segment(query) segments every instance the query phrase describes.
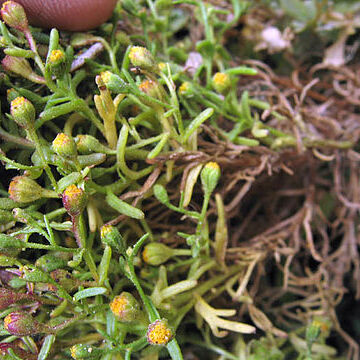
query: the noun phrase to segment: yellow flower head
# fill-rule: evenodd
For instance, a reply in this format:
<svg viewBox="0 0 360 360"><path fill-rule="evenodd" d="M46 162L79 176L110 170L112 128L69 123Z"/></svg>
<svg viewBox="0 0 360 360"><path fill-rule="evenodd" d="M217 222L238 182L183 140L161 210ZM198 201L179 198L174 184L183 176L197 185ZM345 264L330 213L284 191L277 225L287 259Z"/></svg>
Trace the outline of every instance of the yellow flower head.
<svg viewBox="0 0 360 360"><path fill-rule="evenodd" d="M145 80L138 86L139 88L139 90L151 97L157 98L157 99L161 98L161 91L159 85L156 81L150 80Z"/></svg>
<svg viewBox="0 0 360 360"><path fill-rule="evenodd" d="M149 325L147 333L147 338L148 342L152 345L166 345L173 337L173 333L171 329L169 327L166 319L157 319L157 320Z"/></svg>
<svg viewBox="0 0 360 360"><path fill-rule="evenodd" d="M72 137L64 133L59 133L53 141L52 143L52 147L53 149L58 155L66 157L70 157L75 156L77 152L76 149L76 145Z"/></svg>
<svg viewBox="0 0 360 360"><path fill-rule="evenodd" d="M154 84L155 83L151 80L144 80L139 86L139 88L141 91L146 93L150 91L148 90L151 90Z"/></svg>
<svg viewBox="0 0 360 360"><path fill-rule="evenodd" d="M117 315L123 313L127 304L128 304L128 300L123 296L116 296L110 304L110 308L113 313Z"/></svg>
<svg viewBox="0 0 360 360"><path fill-rule="evenodd" d="M11 109L15 110L16 109L21 106L24 106L26 103L27 99L21 96L16 98L11 102Z"/></svg>
<svg viewBox="0 0 360 360"><path fill-rule="evenodd" d="M70 349L71 355L73 359L77 359L77 349L76 345L72 346Z"/></svg>
<svg viewBox="0 0 360 360"><path fill-rule="evenodd" d="M111 225L103 225L100 230L101 239L102 238L103 238L107 235L112 232L113 228L113 226Z"/></svg>
<svg viewBox="0 0 360 360"><path fill-rule="evenodd" d="M11 324L13 320L12 317L13 313L11 313L5 317L4 320L4 328L7 329L10 324L10 322Z"/></svg>
<svg viewBox="0 0 360 360"><path fill-rule="evenodd" d="M77 186L73 184L69 186L68 186L64 192L64 194L63 195L68 197L68 198L72 199L78 196L83 193L83 191L82 189L77 187Z"/></svg>
<svg viewBox="0 0 360 360"><path fill-rule="evenodd" d="M66 188L62 195L62 198L63 204L70 216L74 216L80 214L81 212L84 208L86 204L86 193L80 188L73 184Z"/></svg>
<svg viewBox="0 0 360 360"><path fill-rule="evenodd" d="M212 85L215 90L219 93L224 94L230 89L231 85L231 80L229 75L225 73L219 72L218 72L213 76L212 81Z"/></svg>
<svg viewBox="0 0 360 360"><path fill-rule="evenodd" d="M227 74L219 72L218 72L214 75L213 79L214 83L216 83L218 85L225 85L228 80L229 82L229 76Z"/></svg>
<svg viewBox="0 0 360 360"><path fill-rule="evenodd" d="M27 128L33 124L35 120L35 109L32 103L27 99L21 96L20 96L11 101L10 110L10 112L14 120L18 125L22 127Z"/></svg>
<svg viewBox="0 0 360 360"><path fill-rule="evenodd" d="M52 50L49 59L49 61L55 63L61 61L65 58L65 55L63 51L61 50Z"/></svg>
<svg viewBox="0 0 360 360"><path fill-rule="evenodd" d="M165 71L167 67L167 64L163 62L160 62L158 65L158 66L161 71Z"/></svg>
<svg viewBox="0 0 360 360"><path fill-rule="evenodd" d="M56 137L53 142L53 146L66 146L70 141L70 140L69 136L63 133L59 133Z"/></svg>
<svg viewBox="0 0 360 360"><path fill-rule="evenodd" d="M183 82L179 88L179 94L182 95L186 93L189 89L190 87L190 83L188 82Z"/></svg>
<svg viewBox="0 0 360 360"><path fill-rule="evenodd" d="M205 166L206 168L218 171L219 169L220 171L220 168L218 164L219 163L213 162L208 162Z"/></svg>
<svg viewBox="0 0 360 360"><path fill-rule="evenodd" d="M148 70L156 70L157 66L157 65L153 56L149 50L143 47L137 46L133 46L130 51L129 54L129 58L132 64L141 68Z"/></svg>
<svg viewBox="0 0 360 360"><path fill-rule="evenodd" d="M122 292L121 294L115 297L109 305L112 312L117 319L123 322L129 322L135 320L139 312L140 308L138 303L132 294L126 292Z"/></svg>
<svg viewBox="0 0 360 360"><path fill-rule="evenodd" d="M100 73L100 76L102 80L105 85L110 81L110 76L111 78L112 74L110 71L105 71Z"/></svg>

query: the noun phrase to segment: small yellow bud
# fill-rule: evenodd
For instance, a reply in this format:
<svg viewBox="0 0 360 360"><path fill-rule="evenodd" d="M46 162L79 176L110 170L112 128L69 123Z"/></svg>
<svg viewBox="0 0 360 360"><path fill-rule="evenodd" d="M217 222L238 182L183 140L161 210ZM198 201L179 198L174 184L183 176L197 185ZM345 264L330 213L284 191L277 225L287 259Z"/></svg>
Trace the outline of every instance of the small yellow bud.
<svg viewBox="0 0 360 360"><path fill-rule="evenodd" d="M162 100L161 99L165 94L162 87L155 81L151 80L145 80L138 86L141 91L151 97ZM146 98L142 101L146 104L150 106L151 104Z"/></svg>
<svg viewBox="0 0 360 360"><path fill-rule="evenodd" d="M157 266L164 263L170 259L173 255L174 254L173 249L161 243L154 242L150 242L152 243L147 244L144 249L142 255L144 261L148 264L153 266Z"/></svg>
<svg viewBox="0 0 360 360"><path fill-rule="evenodd" d="M47 332L48 328L35 320L30 313L22 311L17 311L9 314L4 318L4 327L10 334L18 336L25 336L34 335L43 332Z"/></svg>
<svg viewBox="0 0 360 360"><path fill-rule="evenodd" d="M20 96L20 95L17 90L13 89L15 88L10 88L8 89L7 90L7 99L9 103L10 103L18 97Z"/></svg>
<svg viewBox="0 0 360 360"><path fill-rule="evenodd" d="M52 143L52 147L55 152L59 155L65 157L69 157L76 156L76 145L73 139L68 135L64 133L59 133L53 141Z"/></svg>
<svg viewBox="0 0 360 360"><path fill-rule="evenodd" d="M48 59L48 63L51 73L58 78L62 77L66 69L66 57L64 51L58 49L56 50L52 50Z"/></svg>
<svg viewBox="0 0 360 360"><path fill-rule="evenodd" d="M123 322L130 322L135 320L140 311L140 307L133 295L127 292L122 292L121 294L115 297L109 305L112 312L117 319Z"/></svg>
<svg viewBox="0 0 360 360"><path fill-rule="evenodd" d="M161 61L158 65L160 70L163 72L165 71L167 67L166 63L162 62Z"/></svg>
<svg viewBox="0 0 360 360"><path fill-rule="evenodd" d="M50 53L49 61L53 63L60 61L63 59L64 59L65 55L63 51L61 50L52 50L51 55Z"/></svg>
<svg viewBox="0 0 360 360"><path fill-rule="evenodd" d="M221 175L221 171L219 165L215 162L208 162L204 167L201 172L200 176L204 191L207 192L212 193L214 190L218 182Z"/></svg>
<svg viewBox="0 0 360 360"><path fill-rule="evenodd" d="M122 254L125 250L125 243L118 229L115 227L111 225L103 225L100 230L101 241L105 244L111 247Z"/></svg>
<svg viewBox="0 0 360 360"><path fill-rule="evenodd" d="M70 216L75 216L81 213L85 207L86 203L86 198L87 200L86 193L82 189L73 184L69 186L68 186L63 193L62 198L64 208L65 208Z"/></svg>
<svg viewBox="0 0 360 360"><path fill-rule="evenodd" d="M112 231L113 227L110 225L103 225L100 230L101 239L102 238L103 238L110 234Z"/></svg>
<svg viewBox="0 0 360 360"><path fill-rule="evenodd" d="M101 78L104 83L105 84L109 82L111 78L112 74L110 71L103 71L105 72L101 72L100 75Z"/></svg>
<svg viewBox="0 0 360 360"><path fill-rule="evenodd" d="M154 58L150 51L143 47L137 46L133 46L130 51L129 54L129 58L132 64L141 68L152 71L156 71L158 68Z"/></svg>
<svg viewBox="0 0 360 360"><path fill-rule="evenodd" d="M111 71L100 72L100 78L103 84L111 91L115 93L129 93L129 87L128 85L120 76L110 72Z"/></svg>
<svg viewBox="0 0 360 360"><path fill-rule="evenodd" d="M213 77L212 81L212 85L215 90L219 93L224 94L228 91L231 85L231 80L229 75L225 73L219 72L217 72Z"/></svg>
<svg viewBox="0 0 360 360"><path fill-rule="evenodd" d="M11 199L17 202L21 202L25 203L35 201L43 197L54 198L58 197L57 193L51 190L45 189L39 185L32 179L26 176L15 176L10 183L8 191Z"/></svg>
<svg viewBox="0 0 360 360"><path fill-rule="evenodd" d="M11 1L7 1L3 3L1 10L1 15L4 21L7 25L16 29L20 31L24 32L29 30L28 26L28 22L24 8L19 4L17 2Z"/></svg>
<svg viewBox="0 0 360 360"><path fill-rule="evenodd" d="M185 97L188 98L192 97L194 94L194 90L192 84L189 82L183 82L179 88L178 90L179 94L180 95Z"/></svg>
<svg viewBox="0 0 360 360"><path fill-rule="evenodd" d="M24 97L21 96L16 98L11 102L10 112L15 122L20 126L26 128L33 126L35 119L35 109L32 103Z"/></svg>
<svg viewBox="0 0 360 360"><path fill-rule="evenodd" d="M156 92L154 92L154 90L157 85L155 81L151 80L145 80L139 85L139 89L143 92L149 95L150 96L156 97Z"/></svg>

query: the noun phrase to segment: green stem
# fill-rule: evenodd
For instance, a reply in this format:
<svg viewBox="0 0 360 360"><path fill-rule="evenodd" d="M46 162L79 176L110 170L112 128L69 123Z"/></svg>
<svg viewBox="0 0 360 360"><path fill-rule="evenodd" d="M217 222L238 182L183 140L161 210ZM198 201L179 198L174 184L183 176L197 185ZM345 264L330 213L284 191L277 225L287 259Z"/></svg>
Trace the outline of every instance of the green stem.
<svg viewBox="0 0 360 360"><path fill-rule="evenodd" d="M91 250L87 248L86 239L85 228L83 220L83 216L80 214L72 217L73 227L73 231L78 247L81 249L85 248L86 249L83 254L83 257L92 275L94 280L97 282L99 281L99 274L98 276L96 265L91 254Z"/></svg>
<svg viewBox="0 0 360 360"><path fill-rule="evenodd" d="M16 136L10 134L1 128L0 129L0 138L1 138L7 142L11 142L18 145L21 147L29 149L34 149L34 144L30 141L26 139L20 138Z"/></svg>
<svg viewBox="0 0 360 360"><path fill-rule="evenodd" d="M40 142L35 130L35 128L31 128L26 130L27 133L29 138L34 142L36 149L37 153L38 153L45 171L51 182L52 186L55 191L57 191L57 182L54 177L48 164L44 155L44 153Z"/></svg>

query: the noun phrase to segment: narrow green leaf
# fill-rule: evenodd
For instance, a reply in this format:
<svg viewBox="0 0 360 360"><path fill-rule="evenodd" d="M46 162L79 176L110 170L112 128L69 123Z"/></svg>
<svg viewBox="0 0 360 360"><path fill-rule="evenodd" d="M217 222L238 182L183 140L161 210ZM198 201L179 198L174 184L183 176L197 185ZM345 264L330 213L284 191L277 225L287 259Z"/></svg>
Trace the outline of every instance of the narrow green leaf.
<svg viewBox="0 0 360 360"><path fill-rule="evenodd" d="M182 360L183 358L180 348L175 338L167 344L167 349L171 357L171 359L176 360Z"/></svg>
<svg viewBox="0 0 360 360"><path fill-rule="evenodd" d="M254 69L244 66L241 66L232 68L226 70L225 73L233 75L255 75L259 72L255 69Z"/></svg>
<svg viewBox="0 0 360 360"><path fill-rule="evenodd" d="M81 173L77 172L73 172L68 175L62 178L58 181L58 190L59 192L63 192L67 187L73 184L75 184L81 180Z"/></svg>
<svg viewBox="0 0 360 360"><path fill-rule="evenodd" d="M214 109L212 108L207 108L196 117L188 126L185 131L183 138L183 142L186 142L189 138L199 127L199 126L209 118L210 118L213 113L214 113Z"/></svg>
<svg viewBox="0 0 360 360"><path fill-rule="evenodd" d="M82 290L79 291L74 294L73 299L76 301L78 301L85 298L92 297L97 295L101 295L107 292L107 289L103 287L92 287L94 288L90 288Z"/></svg>
<svg viewBox="0 0 360 360"><path fill-rule="evenodd" d="M29 50L25 50L20 48L6 48L3 50L6 55L18 57L29 58L34 58L34 54L33 51Z"/></svg>
<svg viewBox="0 0 360 360"><path fill-rule="evenodd" d="M103 285L104 281L106 280L108 276L108 272L110 264L111 257L112 253L111 248L110 246L106 245L101 261L99 265L98 271L99 275L99 285Z"/></svg>
<svg viewBox="0 0 360 360"><path fill-rule="evenodd" d="M38 356L37 360L46 360L50 352L52 346L55 340L55 335L51 334L52 335L47 335L44 340L43 344L39 353Z"/></svg>
<svg viewBox="0 0 360 360"><path fill-rule="evenodd" d="M154 194L157 199L158 200L162 203L166 205L167 203L168 205L170 201L168 195L168 194L164 186L159 184L156 184L153 188Z"/></svg>
<svg viewBox="0 0 360 360"><path fill-rule="evenodd" d="M135 219L144 219L144 213L139 209L129 204L122 200L121 200L115 195L111 192L108 192L106 198L107 203L114 209L118 211L120 213Z"/></svg>

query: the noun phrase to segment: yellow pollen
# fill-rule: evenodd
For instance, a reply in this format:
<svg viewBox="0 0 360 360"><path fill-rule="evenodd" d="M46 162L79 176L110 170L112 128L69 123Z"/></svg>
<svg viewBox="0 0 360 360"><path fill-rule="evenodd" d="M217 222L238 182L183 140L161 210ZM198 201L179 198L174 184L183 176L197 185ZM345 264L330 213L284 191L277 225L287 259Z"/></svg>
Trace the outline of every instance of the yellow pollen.
<svg viewBox="0 0 360 360"><path fill-rule="evenodd" d="M13 109L19 106L22 106L27 100L23 97L18 97L14 99L11 103L11 108L13 108Z"/></svg>
<svg viewBox="0 0 360 360"><path fill-rule="evenodd" d="M139 85L139 89L143 92L145 92L149 90L153 85L154 84L153 81L149 80L145 80Z"/></svg>
<svg viewBox="0 0 360 360"><path fill-rule="evenodd" d="M3 3L1 10L4 11L5 11L5 7L8 5L12 5L11 4L12 1L7 1Z"/></svg>
<svg viewBox="0 0 360 360"><path fill-rule="evenodd" d="M147 264L149 260L148 252L148 248L145 248L142 254L143 258L143 259Z"/></svg>
<svg viewBox="0 0 360 360"><path fill-rule="evenodd" d="M314 320L312 324L312 325L317 327L321 329L322 332L326 332L329 328L328 325L324 322L318 320Z"/></svg>
<svg viewBox="0 0 360 360"><path fill-rule="evenodd" d="M16 190L16 185L17 181L15 180L14 180L10 182L8 192L11 195L9 196L13 196L15 194Z"/></svg>
<svg viewBox="0 0 360 360"><path fill-rule="evenodd" d="M143 56L145 48L138 46L133 46L130 51L129 54L129 58L132 59L133 59L139 56Z"/></svg>
<svg viewBox="0 0 360 360"><path fill-rule="evenodd" d="M219 165L217 164L219 163L213 162L209 162L204 166L207 168L213 169L216 170L220 169Z"/></svg>
<svg viewBox="0 0 360 360"><path fill-rule="evenodd" d="M214 83L218 84L219 85L224 85L225 83L228 79L228 75L224 73L218 72L214 75L213 79Z"/></svg>
<svg viewBox="0 0 360 360"><path fill-rule="evenodd" d="M51 62L55 62L63 58L64 58L64 53L60 50L53 50L50 55L49 59Z"/></svg>
<svg viewBox="0 0 360 360"><path fill-rule="evenodd" d="M126 310L126 306L128 305L128 301L125 296L124 296L118 295L120 296L116 296L110 304L110 308L113 314L117 316L121 316L124 311Z"/></svg>
<svg viewBox="0 0 360 360"><path fill-rule="evenodd" d="M182 94L186 92L188 89L189 91L189 84L188 82L184 82L179 88L179 93Z"/></svg>
<svg viewBox="0 0 360 360"><path fill-rule="evenodd" d="M73 185L68 186L64 192L64 196L71 198L75 197L82 193L83 192L82 189L78 188L76 185L72 184Z"/></svg>
<svg viewBox="0 0 360 360"><path fill-rule="evenodd" d="M100 230L100 234L103 239L107 234L109 234L111 232L113 227L110 225L103 225Z"/></svg>
<svg viewBox="0 0 360 360"><path fill-rule="evenodd" d="M10 324L13 320L12 319L12 314L7 315L4 319L4 326L6 330Z"/></svg>
<svg viewBox="0 0 360 360"><path fill-rule="evenodd" d="M165 321L161 320L157 320L149 326L147 334L147 338L150 344L157 345L165 345L171 340L172 336L172 332L167 325Z"/></svg>
<svg viewBox="0 0 360 360"><path fill-rule="evenodd" d="M100 75L101 78L104 83L105 84L109 82L110 81L111 73L110 71L104 71L106 72L101 72Z"/></svg>
<svg viewBox="0 0 360 360"><path fill-rule="evenodd" d="M56 137L53 142L53 146L58 147L60 147L65 145L70 142L69 136L63 133L59 133Z"/></svg>
<svg viewBox="0 0 360 360"><path fill-rule="evenodd" d="M73 346L72 346L70 350L72 358L75 359L76 359L76 345L75 345Z"/></svg>
<svg viewBox="0 0 360 360"><path fill-rule="evenodd" d="M162 71L167 67L166 63L162 62L161 61L158 65L161 71Z"/></svg>

